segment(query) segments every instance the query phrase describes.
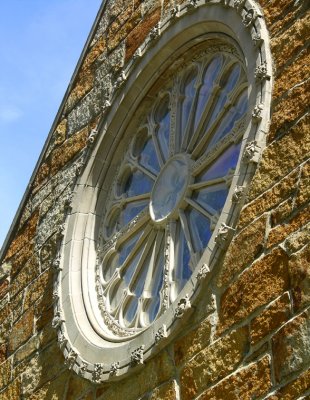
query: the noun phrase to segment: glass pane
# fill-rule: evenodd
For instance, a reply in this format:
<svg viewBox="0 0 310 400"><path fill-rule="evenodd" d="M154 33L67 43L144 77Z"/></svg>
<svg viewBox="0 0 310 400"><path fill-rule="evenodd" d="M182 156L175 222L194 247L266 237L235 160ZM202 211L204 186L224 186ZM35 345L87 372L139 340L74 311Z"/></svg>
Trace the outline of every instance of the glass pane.
<svg viewBox="0 0 310 400"><path fill-rule="evenodd" d="M105 280L105 281L109 281L113 275L116 269L119 265L118 255L119 254L115 253L108 259L103 268L103 276Z"/></svg>
<svg viewBox="0 0 310 400"><path fill-rule="evenodd" d="M196 75L197 74L192 72L186 80L185 83L184 90L183 95L184 93L184 99L182 104L181 119L181 136L183 139L185 132L185 131L189 118L192 105L195 94L196 88L195 90Z"/></svg>
<svg viewBox="0 0 310 400"><path fill-rule="evenodd" d="M153 181L150 178L140 171L135 171L129 175L125 183L123 188L123 192L126 193L127 197L131 197L142 194L147 193L151 191L153 185Z"/></svg>
<svg viewBox="0 0 310 400"><path fill-rule="evenodd" d="M230 110L225 116L217 128L212 139L209 144L208 148L212 147L212 146L229 133L231 132L234 126L235 122L239 120L246 112L248 107L248 101L247 94L245 91L239 98L236 105L230 109Z"/></svg>
<svg viewBox="0 0 310 400"><path fill-rule="evenodd" d="M112 290L110 297L110 305L113 311L114 311L119 304L121 300L124 295L124 290L126 287L125 283L121 278L115 285L113 289Z"/></svg>
<svg viewBox="0 0 310 400"><path fill-rule="evenodd" d="M209 241L212 234L211 232L209 219L202 214L198 211L194 209L190 209L188 213L188 219L191 233L193 240L195 251L198 252L202 251L207 245Z"/></svg>
<svg viewBox="0 0 310 400"><path fill-rule="evenodd" d="M144 289L145 281L148 270L151 266L150 264L151 260L151 251L148 256L144 262L134 283L132 290L138 298L141 296Z"/></svg>
<svg viewBox="0 0 310 400"><path fill-rule="evenodd" d="M143 232L141 229L135 236L133 236L128 240L120 247L119 254L119 265L122 265L125 260L130 253L133 248Z"/></svg>
<svg viewBox="0 0 310 400"><path fill-rule="evenodd" d="M131 264L127 265L125 272L123 276L123 279L126 284L127 288L135 271L142 253L143 249L146 246L143 246L130 263Z"/></svg>
<svg viewBox="0 0 310 400"><path fill-rule="evenodd" d="M208 169L197 177L197 181L199 182L211 180L222 177L226 176L229 170L235 168L237 164L241 145L241 143L231 146L224 151Z"/></svg>
<svg viewBox="0 0 310 400"><path fill-rule="evenodd" d="M136 314L138 306L138 300L136 297L132 297L128 302L126 306L125 311L123 315L124 318L127 323L127 327L132 322Z"/></svg>
<svg viewBox="0 0 310 400"><path fill-rule="evenodd" d="M136 216L147 206L148 202L148 200L142 200L144 201L131 202L125 205L125 206L120 215L119 219L119 223L121 227L125 226L127 224Z"/></svg>
<svg viewBox="0 0 310 400"><path fill-rule="evenodd" d="M170 122L169 99L165 98L159 108L157 112L156 119L156 121L159 125L156 134L158 138L159 145L161 149L164 160L167 160L169 152L169 144Z"/></svg>
<svg viewBox="0 0 310 400"><path fill-rule="evenodd" d="M204 208L208 211L209 211L209 207L212 207L212 209L219 212L223 207L225 203L228 192L228 189L224 188L220 185L216 185L216 186L209 187L198 191L194 193L193 199Z"/></svg>
<svg viewBox="0 0 310 400"><path fill-rule="evenodd" d="M175 267L176 268L175 275L175 280L177 284L178 288L178 292L180 292L190 277L192 273L189 265L190 259L190 253L186 239L180 222L178 222L177 229L177 241L175 245L175 252L177 261Z"/></svg>
<svg viewBox="0 0 310 400"><path fill-rule="evenodd" d="M140 153L139 160L140 164L151 171L154 170L159 173L160 168L156 153L154 144L152 138L148 138L150 139L146 140Z"/></svg>
<svg viewBox="0 0 310 400"><path fill-rule="evenodd" d="M152 298L148 304L147 310L148 314L148 322L151 323L156 317L158 313L160 305L160 291L162 287L163 281L164 259L164 246L162 245L159 251L159 255L158 255L156 264L155 269L153 273L151 285L151 294Z"/></svg>
<svg viewBox="0 0 310 400"><path fill-rule="evenodd" d="M150 323L154 321L158 313L160 305L160 299L157 295L157 297L152 298L148 306L148 322Z"/></svg>
<svg viewBox="0 0 310 400"><path fill-rule="evenodd" d="M233 67L228 75L221 83L222 88L218 97L217 98L215 106L213 110L207 126L206 131L211 125L222 110L227 100L228 95L234 88L235 87L240 75L241 69L239 65L238 64Z"/></svg>
<svg viewBox="0 0 310 400"><path fill-rule="evenodd" d="M204 72L203 84L200 89L196 111L194 129L196 129L200 120L203 111L210 97L214 83L214 82L218 75L221 69L222 64L222 60L223 60L221 56L216 56L207 67L205 73Z"/></svg>

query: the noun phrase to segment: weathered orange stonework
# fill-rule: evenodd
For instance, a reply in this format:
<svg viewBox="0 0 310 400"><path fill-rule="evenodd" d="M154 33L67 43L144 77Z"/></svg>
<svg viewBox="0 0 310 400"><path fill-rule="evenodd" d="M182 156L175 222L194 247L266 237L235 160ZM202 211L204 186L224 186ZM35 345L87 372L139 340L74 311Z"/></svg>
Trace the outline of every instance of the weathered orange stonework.
<svg viewBox="0 0 310 400"><path fill-rule="evenodd" d="M79 172L79 161L87 154L88 138L101 120L106 92L155 26L169 16L173 7L186 1L128 0L107 0L89 40L88 45L54 125L46 150L0 263L0 400L32 399L39 400L233 400L247 399L290 400L310 397L309 375L310 355L310 262L309 157L310 153L309 118L309 48L310 17L307 1L259 0L269 30L273 63L275 73L270 131L266 134L267 144L249 189L236 231L224 257L219 264L205 296L197 302L189 319L173 340L168 340L161 351L135 370L132 375L117 382L93 384L77 375L64 364L64 357L58 345L56 332L52 328L54 293L54 262L58 249L61 227L70 211L68 201Z"/></svg>

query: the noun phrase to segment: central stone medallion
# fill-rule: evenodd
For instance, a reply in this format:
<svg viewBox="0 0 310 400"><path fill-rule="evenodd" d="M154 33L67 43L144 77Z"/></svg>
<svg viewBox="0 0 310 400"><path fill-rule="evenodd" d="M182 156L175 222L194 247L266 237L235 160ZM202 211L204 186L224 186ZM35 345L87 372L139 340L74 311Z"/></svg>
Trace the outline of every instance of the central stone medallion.
<svg viewBox="0 0 310 400"><path fill-rule="evenodd" d="M149 207L151 217L154 222L160 222L164 220L169 216L172 216L179 206L182 201L190 180L190 164L188 156L183 154L179 154L168 160L158 176L151 193L151 199Z"/></svg>

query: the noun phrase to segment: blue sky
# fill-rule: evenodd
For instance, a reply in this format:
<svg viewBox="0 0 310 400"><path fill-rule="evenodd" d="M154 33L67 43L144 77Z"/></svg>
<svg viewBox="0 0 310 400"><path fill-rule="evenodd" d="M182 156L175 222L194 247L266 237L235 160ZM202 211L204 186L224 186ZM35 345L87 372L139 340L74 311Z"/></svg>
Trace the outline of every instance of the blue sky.
<svg viewBox="0 0 310 400"><path fill-rule="evenodd" d="M0 248L4 240L18 207L59 107L90 30L100 6L102 0L10 0L1 2L0 19L0 154Z"/></svg>

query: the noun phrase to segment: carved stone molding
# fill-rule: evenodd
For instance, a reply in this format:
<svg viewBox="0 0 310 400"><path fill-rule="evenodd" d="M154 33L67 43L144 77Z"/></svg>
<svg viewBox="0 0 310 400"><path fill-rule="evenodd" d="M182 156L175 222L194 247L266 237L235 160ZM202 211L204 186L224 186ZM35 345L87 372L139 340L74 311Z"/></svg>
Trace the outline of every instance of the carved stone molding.
<svg viewBox="0 0 310 400"><path fill-rule="evenodd" d="M210 269L208 265L207 264L203 264L199 270L196 276L197 280L199 281L205 279L210 273Z"/></svg>
<svg viewBox="0 0 310 400"><path fill-rule="evenodd" d="M232 237L235 231L235 229L229 226L224 223L223 222L221 226L219 229L217 234L215 238L215 242L221 247L225 247L228 244Z"/></svg>
<svg viewBox="0 0 310 400"><path fill-rule="evenodd" d="M59 328L65 320L63 316L61 311L59 309L57 312L56 310L54 317L52 321L52 327L55 329Z"/></svg>
<svg viewBox="0 0 310 400"><path fill-rule="evenodd" d="M145 347L146 346L142 345L141 346L131 352L130 362L132 366L137 366L135 365L143 364L144 362L144 354L143 352Z"/></svg>
<svg viewBox="0 0 310 400"><path fill-rule="evenodd" d="M258 122L262 119L262 111L264 107L262 103L260 103L255 106L252 113L252 117L253 121L257 123Z"/></svg>
<svg viewBox="0 0 310 400"><path fill-rule="evenodd" d="M162 327L158 329L158 330L155 334L155 341L156 345L158 343L163 339L167 337L167 329L165 324L163 325L162 326Z"/></svg>
<svg viewBox="0 0 310 400"><path fill-rule="evenodd" d="M101 381L101 376L103 372L104 368L104 365L101 363L95 363L94 365L94 369L92 373L92 378L95 383L100 383Z"/></svg>
<svg viewBox="0 0 310 400"><path fill-rule="evenodd" d="M94 143L96 139L98 132L96 129L93 129L90 134L88 138L87 139L87 144L88 146L92 146Z"/></svg>
<svg viewBox="0 0 310 400"><path fill-rule="evenodd" d="M243 162L247 163L251 162L256 163L259 161L260 151L260 146L258 146L256 141L251 141L246 147L242 158Z"/></svg>
<svg viewBox="0 0 310 400"><path fill-rule="evenodd" d="M232 202L237 203L241 202L245 197L246 191L244 186L236 186L234 190L234 192L232 196Z"/></svg>
<svg viewBox="0 0 310 400"><path fill-rule="evenodd" d="M267 71L267 63L265 60L264 62L257 66L255 70L255 78L260 81L264 80L265 79L270 79L270 76Z"/></svg>
<svg viewBox="0 0 310 400"><path fill-rule="evenodd" d="M111 364L110 373L111 377L112 376L118 375L117 374L119 370L120 366L119 362L115 362Z"/></svg>
<svg viewBox="0 0 310 400"><path fill-rule="evenodd" d="M68 353L66 357L65 358L65 364L69 367L67 368L72 369L74 364L75 364L78 354L73 350L71 349Z"/></svg>
<svg viewBox="0 0 310 400"><path fill-rule="evenodd" d="M175 318L182 318L188 309L189 310L191 308L191 304L188 293L185 297L181 298L177 305L176 309L175 310Z"/></svg>

